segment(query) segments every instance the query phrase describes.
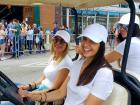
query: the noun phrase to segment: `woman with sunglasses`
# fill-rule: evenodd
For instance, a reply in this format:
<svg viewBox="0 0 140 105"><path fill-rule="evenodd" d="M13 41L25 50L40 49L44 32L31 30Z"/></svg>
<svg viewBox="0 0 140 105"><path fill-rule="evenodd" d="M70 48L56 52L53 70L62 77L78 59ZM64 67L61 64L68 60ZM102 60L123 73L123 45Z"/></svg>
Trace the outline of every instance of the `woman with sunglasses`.
<svg viewBox="0 0 140 105"><path fill-rule="evenodd" d="M64 30L58 30L52 39L51 52L50 60L49 58L48 64L44 70L41 76L38 80L31 83L27 85L23 85L19 87L19 90L23 92L25 91L23 90L33 91L32 94L39 94L43 92L48 92L49 90L58 89L62 84L65 80L69 72L69 69L72 64L72 60L68 54L68 50L69 48L68 44L70 41L70 36L68 32ZM2 102L1 105L14 105L10 102L6 101L7 102ZM36 103L32 102L29 104L33 105Z"/></svg>
<svg viewBox="0 0 140 105"><path fill-rule="evenodd" d="M48 64L44 70L44 72L43 72L41 77L37 81L33 82L30 84L26 86L20 86L20 89L24 90L28 90L41 91L41 90L48 91L50 89L55 89L59 88L67 76L69 71L70 70L68 70L70 66L72 63L72 61L69 55L68 54L68 48L69 50L68 44L70 40L70 36L69 33L63 30L59 30L61 31L57 31L57 32L53 38L52 39L51 54L50 58L48 62Z"/></svg>
<svg viewBox="0 0 140 105"><path fill-rule="evenodd" d="M136 14L135 17L135 24L134 28L135 27L133 32L131 41L129 53L127 63L126 69L135 73L140 74L140 68L139 70L140 66L140 32L139 25L140 21L138 16ZM105 58L106 58L107 61L111 63L112 62L116 61L120 59L122 60L123 55L126 41L126 39L128 32L128 26L130 18L130 13L126 14L121 17L119 22L118 23L118 29L115 29L119 31L115 33L118 33L119 44L117 45L116 50L111 52L112 53L107 54Z"/></svg>
<svg viewBox="0 0 140 105"><path fill-rule="evenodd" d="M110 95L112 91L113 87L113 74L110 66L106 61L104 57L105 49L105 45L107 38L108 34L106 28L103 26L99 24L93 24L91 25L90 25L85 29L80 37L81 39L81 43L82 53L85 57L78 60L77 60L73 63L70 69L70 73L65 81L59 89L51 92L46 93L46 92L39 94L34 95L31 93L22 93L21 96L30 98L30 99L35 101L47 102L56 100L64 98L66 95L66 101L65 99L64 105L102 105L102 104Z"/></svg>

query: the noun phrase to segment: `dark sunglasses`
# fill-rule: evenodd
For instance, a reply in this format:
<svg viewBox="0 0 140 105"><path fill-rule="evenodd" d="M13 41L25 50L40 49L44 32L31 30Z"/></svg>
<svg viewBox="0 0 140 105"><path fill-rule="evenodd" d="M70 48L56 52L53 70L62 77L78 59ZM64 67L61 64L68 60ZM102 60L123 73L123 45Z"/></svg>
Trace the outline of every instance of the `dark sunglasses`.
<svg viewBox="0 0 140 105"><path fill-rule="evenodd" d="M54 37L53 40L54 43L57 44L55 43L65 44L66 43L62 38Z"/></svg>
<svg viewBox="0 0 140 105"><path fill-rule="evenodd" d="M119 29L119 30L123 28L124 29L128 30L128 25L120 24L119 23L117 28Z"/></svg>

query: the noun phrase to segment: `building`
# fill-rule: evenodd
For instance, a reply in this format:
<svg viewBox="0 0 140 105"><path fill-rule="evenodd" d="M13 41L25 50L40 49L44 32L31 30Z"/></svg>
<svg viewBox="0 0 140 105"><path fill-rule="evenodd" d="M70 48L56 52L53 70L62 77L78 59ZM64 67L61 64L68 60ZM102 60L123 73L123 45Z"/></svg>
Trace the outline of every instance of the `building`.
<svg viewBox="0 0 140 105"><path fill-rule="evenodd" d="M50 5L39 5L27 6L17 5L19 6L15 5L2 5L1 3L0 8L0 20L5 20L10 21L15 18L19 20L21 23L24 20L28 22L30 24L37 23L39 27L39 25L42 25L44 28L49 27L52 29L53 28L53 24L55 21L55 8L57 7Z"/></svg>
<svg viewBox="0 0 140 105"><path fill-rule="evenodd" d="M79 29L79 33L81 33L84 28L88 25L94 23L99 23L107 27L108 31L110 31L110 30L114 24L114 23L118 21L121 16L126 13L130 12L130 10L128 6L129 5L123 4L119 5L116 5L103 7L99 7L91 9L81 9L77 10L78 14L78 21ZM73 31L74 29L74 16L71 11L71 10L67 8L63 8L63 20L62 18L63 22L62 23L67 26L71 28ZM135 3L136 8L136 12L139 17L140 15L140 3L136 2L138 3Z"/></svg>

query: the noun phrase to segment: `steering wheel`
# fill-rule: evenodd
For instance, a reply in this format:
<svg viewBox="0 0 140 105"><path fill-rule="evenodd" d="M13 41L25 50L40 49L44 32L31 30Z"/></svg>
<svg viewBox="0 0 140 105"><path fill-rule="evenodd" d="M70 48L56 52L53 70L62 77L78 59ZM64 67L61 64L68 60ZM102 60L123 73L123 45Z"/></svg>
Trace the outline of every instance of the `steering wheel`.
<svg viewBox="0 0 140 105"><path fill-rule="evenodd" d="M0 101L9 101L17 105L30 105L30 101L26 98L25 98L22 100L21 100L19 95L18 92L18 88L5 74L0 71Z"/></svg>

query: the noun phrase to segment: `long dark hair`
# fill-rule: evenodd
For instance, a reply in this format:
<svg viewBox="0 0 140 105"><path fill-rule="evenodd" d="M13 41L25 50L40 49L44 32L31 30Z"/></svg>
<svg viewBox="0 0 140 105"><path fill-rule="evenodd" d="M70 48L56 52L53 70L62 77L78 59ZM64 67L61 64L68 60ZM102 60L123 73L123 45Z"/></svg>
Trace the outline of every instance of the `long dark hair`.
<svg viewBox="0 0 140 105"><path fill-rule="evenodd" d="M111 67L107 61L106 61L104 56L105 50L105 43L104 42L100 42L100 46L99 49L96 54L95 57L91 62L83 71L79 78L77 85L77 86L84 85L85 85L91 82L93 79L97 71L102 67L107 67L111 68Z"/></svg>
<svg viewBox="0 0 140 105"><path fill-rule="evenodd" d="M134 22L135 26L134 24L134 30L132 36L133 37L140 37L140 32L139 25L135 23Z"/></svg>
<svg viewBox="0 0 140 105"><path fill-rule="evenodd" d="M136 37L140 38L140 32L139 25L135 23L134 24L134 30L132 36L132 37ZM125 40L127 38L123 38L121 34L119 33L118 37L117 38L118 41L121 42ZM128 30L128 26L126 26L127 28Z"/></svg>

